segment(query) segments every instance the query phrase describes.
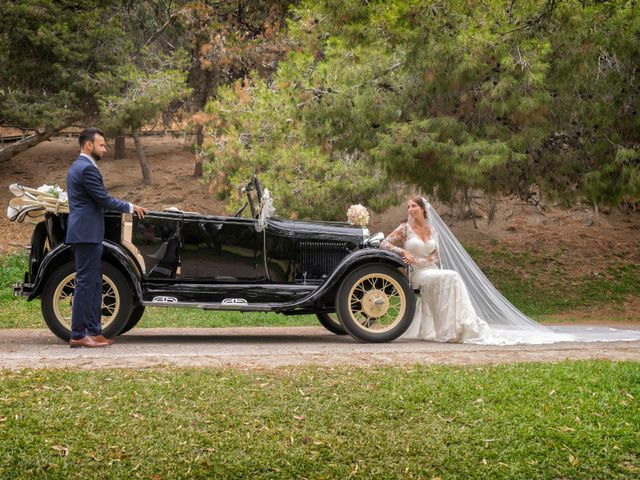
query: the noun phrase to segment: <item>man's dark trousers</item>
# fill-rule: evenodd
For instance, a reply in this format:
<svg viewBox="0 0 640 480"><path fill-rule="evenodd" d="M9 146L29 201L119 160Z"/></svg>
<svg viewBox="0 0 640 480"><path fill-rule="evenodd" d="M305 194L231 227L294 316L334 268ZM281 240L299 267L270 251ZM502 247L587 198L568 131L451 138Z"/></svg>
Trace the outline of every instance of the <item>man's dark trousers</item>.
<svg viewBox="0 0 640 480"><path fill-rule="evenodd" d="M71 339L79 339L87 335L95 336L102 334L101 321L102 289L102 280L101 261L103 244L79 243L72 246L75 258L76 272L76 285L73 297L72 310L72 324Z"/></svg>

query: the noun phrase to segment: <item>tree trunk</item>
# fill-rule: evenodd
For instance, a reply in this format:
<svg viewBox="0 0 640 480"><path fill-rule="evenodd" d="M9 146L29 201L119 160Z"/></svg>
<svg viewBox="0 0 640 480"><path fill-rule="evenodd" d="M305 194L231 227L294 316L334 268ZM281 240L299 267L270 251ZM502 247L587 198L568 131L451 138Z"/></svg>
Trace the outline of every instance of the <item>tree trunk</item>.
<svg viewBox="0 0 640 480"><path fill-rule="evenodd" d="M479 229L478 228L476 220L476 215L472 205L471 198L469 194L469 188L465 186L464 191L464 198L472 218L474 227L475 229Z"/></svg>
<svg viewBox="0 0 640 480"><path fill-rule="evenodd" d="M133 137L135 145L141 168L143 176L143 183L147 185L152 185L152 178L150 169L145 157L142 141L139 135L137 130L133 130Z"/></svg>
<svg viewBox="0 0 640 480"><path fill-rule="evenodd" d="M190 70L190 82L194 89L192 96L193 106L200 111L204 110L210 95L209 90L214 83L214 74L209 70L204 70L199 60L200 56L199 52L202 45L199 42L195 49L195 55L196 61ZM203 175L202 154L204 139L203 125L195 125L195 143L194 148L195 152L194 165L194 177L200 177Z"/></svg>
<svg viewBox="0 0 640 480"><path fill-rule="evenodd" d="M0 163L7 161L14 157L14 156L31 148L42 142L50 139L53 135L67 127L70 124L65 124L50 130L44 132L31 135L15 143L4 148L0 149Z"/></svg>
<svg viewBox="0 0 640 480"><path fill-rule="evenodd" d="M125 136L123 135L116 135L115 139L114 156L114 160L122 159L126 156L125 151Z"/></svg>
<svg viewBox="0 0 640 480"><path fill-rule="evenodd" d="M170 130L172 118L171 112L167 111L163 111L162 113L163 133L166 133L167 130Z"/></svg>
<svg viewBox="0 0 640 480"><path fill-rule="evenodd" d="M194 177L202 177L203 173L202 158L202 151L204 138L203 133L203 125L196 125L196 139L194 167Z"/></svg>

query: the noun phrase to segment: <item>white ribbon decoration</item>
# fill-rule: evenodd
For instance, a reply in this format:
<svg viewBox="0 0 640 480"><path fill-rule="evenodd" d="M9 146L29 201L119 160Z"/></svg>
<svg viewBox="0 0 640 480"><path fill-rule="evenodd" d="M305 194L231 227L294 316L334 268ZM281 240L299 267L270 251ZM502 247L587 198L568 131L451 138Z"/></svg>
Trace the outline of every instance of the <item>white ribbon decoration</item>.
<svg viewBox="0 0 640 480"><path fill-rule="evenodd" d="M264 189L259 207L258 217L256 226L256 230L259 232L263 231L266 227L268 219L275 213L275 208L273 205L273 201L268 190L269 189Z"/></svg>

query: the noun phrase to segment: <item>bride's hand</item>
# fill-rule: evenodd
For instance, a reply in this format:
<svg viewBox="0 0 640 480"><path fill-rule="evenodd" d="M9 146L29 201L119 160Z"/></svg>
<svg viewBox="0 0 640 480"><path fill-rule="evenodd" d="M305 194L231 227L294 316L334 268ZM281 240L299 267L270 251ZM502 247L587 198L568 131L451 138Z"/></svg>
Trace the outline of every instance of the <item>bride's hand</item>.
<svg viewBox="0 0 640 480"><path fill-rule="evenodd" d="M404 263L410 265L415 263L415 259L413 255L407 251L404 251L402 255Z"/></svg>

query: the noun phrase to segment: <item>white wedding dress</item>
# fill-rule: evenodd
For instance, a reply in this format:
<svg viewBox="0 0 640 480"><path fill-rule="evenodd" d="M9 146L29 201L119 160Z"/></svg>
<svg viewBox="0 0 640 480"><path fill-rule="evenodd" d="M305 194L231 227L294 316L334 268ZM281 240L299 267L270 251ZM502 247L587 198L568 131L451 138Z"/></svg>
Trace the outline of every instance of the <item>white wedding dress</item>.
<svg viewBox="0 0 640 480"><path fill-rule="evenodd" d="M591 326L546 327L529 318L512 305L491 283L471 258L430 204L425 201L431 236L425 243L413 230L410 221L402 224L382 242L381 248L403 254L399 244L414 256L415 262L411 267L410 279L414 288L419 288L420 292L413 321L401 338L445 342L468 343L492 345L541 344L567 341L580 342L607 341L640 341L640 331Z"/></svg>
<svg viewBox="0 0 640 480"><path fill-rule="evenodd" d="M412 269L410 279L414 288L419 288L421 293L416 303L416 310L412 324L401 338L406 338L444 342L467 343L489 343L491 333L487 324L476 315L467 290L458 273L452 270L442 270L434 263L425 262ZM432 239L425 242L414 233L410 226L407 226L407 238L404 248L416 258L424 259L433 254L436 248L436 242Z"/></svg>

